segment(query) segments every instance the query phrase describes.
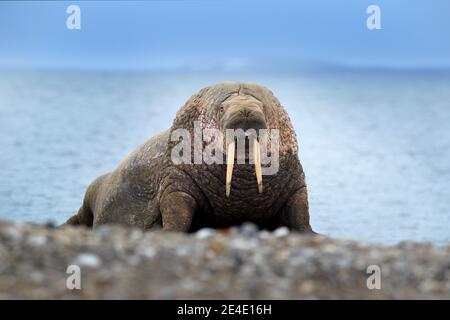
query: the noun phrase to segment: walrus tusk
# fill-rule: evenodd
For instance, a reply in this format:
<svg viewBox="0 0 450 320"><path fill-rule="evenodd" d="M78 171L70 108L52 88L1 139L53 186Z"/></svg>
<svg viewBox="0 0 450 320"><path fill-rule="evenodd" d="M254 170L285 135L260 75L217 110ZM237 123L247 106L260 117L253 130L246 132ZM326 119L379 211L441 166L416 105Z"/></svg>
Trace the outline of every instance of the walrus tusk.
<svg viewBox="0 0 450 320"><path fill-rule="evenodd" d="M260 149L260 145L256 137L254 138L253 151L255 167L255 171L257 180L258 188L259 193L262 193L262 175L261 162Z"/></svg>
<svg viewBox="0 0 450 320"><path fill-rule="evenodd" d="M235 151L235 142L233 141L228 145L227 156L227 162L226 181L226 196L228 197L230 196L231 184L234 163Z"/></svg>

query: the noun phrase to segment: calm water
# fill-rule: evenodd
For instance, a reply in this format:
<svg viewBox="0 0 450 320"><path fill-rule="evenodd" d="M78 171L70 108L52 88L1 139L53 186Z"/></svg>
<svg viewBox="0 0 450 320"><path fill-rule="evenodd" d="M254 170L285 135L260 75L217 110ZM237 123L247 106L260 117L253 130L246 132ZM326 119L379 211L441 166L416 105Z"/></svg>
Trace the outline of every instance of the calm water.
<svg viewBox="0 0 450 320"><path fill-rule="evenodd" d="M278 75L164 75L140 73L66 72L22 72L0 71L0 219L41 222L52 220L61 223L77 210L81 203L85 188L97 176L113 169L138 145L153 134L170 126L176 111L188 97L202 87L214 82L225 80L253 81L266 85L277 95L290 114L300 141L300 157L306 172L309 187L312 225L316 231L333 236L387 243L394 243L405 239L443 244L450 242L450 77L446 75L393 73L345 73L308 76Z"/></svg>

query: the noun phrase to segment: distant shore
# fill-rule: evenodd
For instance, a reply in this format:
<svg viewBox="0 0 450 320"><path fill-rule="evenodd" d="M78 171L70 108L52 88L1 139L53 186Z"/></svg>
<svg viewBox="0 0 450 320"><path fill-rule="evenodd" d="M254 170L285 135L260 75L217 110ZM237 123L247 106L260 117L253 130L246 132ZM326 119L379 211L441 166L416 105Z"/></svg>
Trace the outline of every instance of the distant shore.
<svg viewBox="0 0 450 320"><path fill-rule="evenodd" d="M239 228L217 231L205 228L194 234L158 232L147 232L119 226L104 226L92 231L82 228L65 227L57 228L19 223L0 222L0 299L187 299L410 299L450 299L450 245L436 246L428 243L403 242L393 246L383 246L348 240L332 239L321 236L309 236L291 233L286 229L278 229L273 232L258 231L252 224L246 224ZM80 267L80 289L67 289L67 282L73 271L67 269L71 264ZM381 289L369 289L367 283L372 274L366 269L370 266L379 266Z"/></svg>

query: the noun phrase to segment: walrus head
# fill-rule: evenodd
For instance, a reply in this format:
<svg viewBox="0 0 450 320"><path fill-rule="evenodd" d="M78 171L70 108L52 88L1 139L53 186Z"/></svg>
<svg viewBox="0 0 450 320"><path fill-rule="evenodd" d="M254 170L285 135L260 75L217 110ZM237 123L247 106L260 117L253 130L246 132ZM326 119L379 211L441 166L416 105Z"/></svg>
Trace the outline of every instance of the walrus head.
<svg viewBox="0 0 450 320"><path fill-rule="evenodd" d="M279 151L280 157L287 153L297 153L297 147L296 136L287 113L270 91L266 88L255 84L234 83L221 83L207 87L191 97L179 111L173 125L172 130L179 128L189 128L193 134L195 121L200 121L202 130L207 129L220 129L226 138L226 129L238 130L242 128L243 132L254 132L254 134L247 134L247 142L245 146L245 156L247 160L252 153L258 187L258 191L262 193L261 147L258 135L260 129L277 129L280 133L280 142ZM230 196L231 182L235 161L238 156L236 150L236 141L230 141L224 139L226 143L223 147L223 153L226 157L227 170L226 175L226 195Z"/></svg>
<svg viewBox="0 0 450 320"><path fill-rule="evenodd" d="M245 155L240 155L248 160L250 152L250 140L252 140L252 149L258 186L258 191L262 193L262 181L261 158L260 153L261 151L258 139L258 135L259 129L267 129L266 119L262 102L250 95L238 93L232 95L220 104L219 108L220 112L219 117L220 117L219 126L222 131L231 130L240 130L249 138L249 143L245 143ZM234 138L226 147L227 164L226 183L226 196L230 196L232 175L236 156L236 143Z"/></svg>

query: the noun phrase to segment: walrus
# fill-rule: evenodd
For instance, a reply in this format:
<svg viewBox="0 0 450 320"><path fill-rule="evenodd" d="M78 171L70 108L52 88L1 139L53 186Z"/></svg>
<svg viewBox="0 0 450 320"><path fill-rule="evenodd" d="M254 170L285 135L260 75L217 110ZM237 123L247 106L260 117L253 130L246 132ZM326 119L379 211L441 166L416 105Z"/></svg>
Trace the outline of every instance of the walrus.
<svg viewBox="0 0 450 320"><path fill-rule="evenodd" d="M307 189L304 172L298 156L297 138L288 114L271 91L260 85L248 83L219 83L202 89L191 97L178 111L171 127L152 137L134 151L113 171L99 177L87 188L81 208L65 224L93 227L108 223L115 223L138 227L145 230L160 229L170 231L193 232L201 228L225 228L251 221L262 229L273 230L281 226L297 231L315 233L310 226ZM215 129L220 132L242 129L249 143L245 143L244 154L236 155L236 137L224 143L222 150L225 163L186 162L174 161L173 157L181 139L173 139L177 130L184 130L194 137L198 129ZM262 175L261 151L271 139L261 140L257 131L278 129L278 169L275 174ZM192 149L183 151L185 159L202 155L192 145ZM205 148L206 142L200 141L201 146Z"/></svg>

